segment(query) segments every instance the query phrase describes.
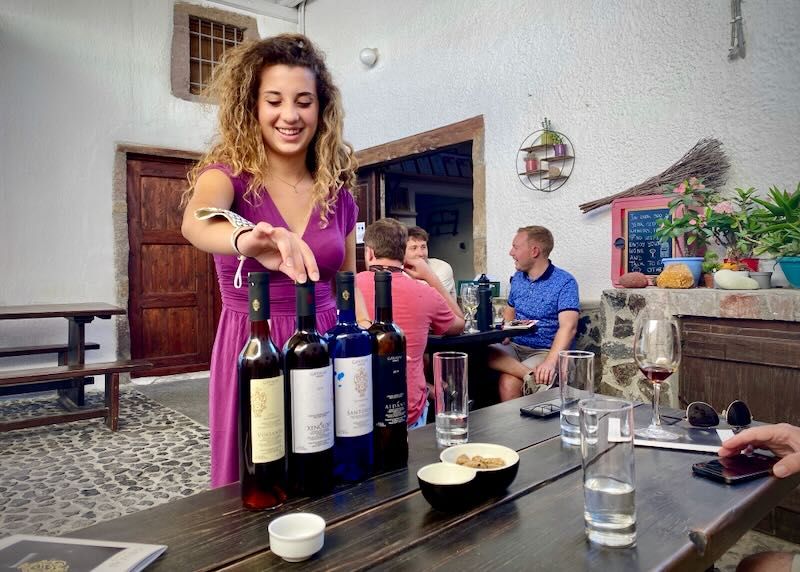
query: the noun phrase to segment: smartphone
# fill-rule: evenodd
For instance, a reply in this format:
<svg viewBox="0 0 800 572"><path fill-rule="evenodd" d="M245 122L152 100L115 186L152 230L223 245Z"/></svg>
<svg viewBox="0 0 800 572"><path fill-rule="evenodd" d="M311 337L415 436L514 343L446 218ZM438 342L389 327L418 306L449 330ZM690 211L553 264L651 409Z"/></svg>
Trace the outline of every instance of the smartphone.
<svg viewBox="0 0 800 572"><path fill-rule="evenodd" d="M692 471L700 476L728 484L737 484L770 475L772 471L772 466L779 460L775 457L755 453L751 455L737 455L732 457L715 459L711 461L693 464Z"/></svg>
<svg viewBox="0 0 800 572"><path fill-rule="evenodd" d="M534 405L526 406L520 408L520 412L522 415L539 418L548 418L560 414L560 408L558 405L551 403L543 403Z"/></svg>

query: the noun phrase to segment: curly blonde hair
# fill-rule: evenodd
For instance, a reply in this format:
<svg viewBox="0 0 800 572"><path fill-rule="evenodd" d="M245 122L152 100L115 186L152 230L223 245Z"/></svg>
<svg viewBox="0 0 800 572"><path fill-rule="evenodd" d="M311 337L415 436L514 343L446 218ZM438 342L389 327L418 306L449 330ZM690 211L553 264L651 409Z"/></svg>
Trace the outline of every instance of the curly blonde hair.
<svg viewBox="0 0 800 572"><path fill-rule="evenodd" d="M317 130L307 150L306 164L313 177L312 200L320 209L321 226L325 226L341 189L354 187L357 164L352 146L343 140L343 111L340 92L334 83L325 63L325 55L306 37L299 34L283 34L258 41L248 42L226 51L222 62L216 69L206 93L209 100L218 104L218 139L211 149L188 174L189 186L183 197L184 204L192 196L198 177L204 168L213 163L224 163L230 166L235 176L245 171L250 177L244 199L251 203L258 200L269 172L269 166L257 114L258 92L262 70L267 66L282 65L307 68L314 73L319 104L319 121Z"/></svg>

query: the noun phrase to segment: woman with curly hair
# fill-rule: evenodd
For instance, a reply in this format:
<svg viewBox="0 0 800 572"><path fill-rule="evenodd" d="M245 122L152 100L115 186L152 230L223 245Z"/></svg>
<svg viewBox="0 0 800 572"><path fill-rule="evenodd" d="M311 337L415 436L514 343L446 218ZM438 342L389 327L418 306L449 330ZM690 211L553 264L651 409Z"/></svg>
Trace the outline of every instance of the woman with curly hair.
<svg viewBox="0 0 800 572"><path fill-rule="evenodd" d="M294 282L316 281L317 328L324 333L336 323L334 276L339 270L356 271L354 228L358 209L349 190L355 182L353 149L343 141L343 113L340 95L324 63L324 56L304 35L286 34L243 45L228 51L209 88L209 95L219 106L217 142L189 175L190 186L186 193L182 233L196 248L213 254L223 305L212 354L209 394L212 488L239 480L237 433L237 358L249 335L247 288L238 288L246 273L270 270L271 336L279 349L293 333L296 325ZM358 317L366 318L362 296L357 292Z"/></svg>

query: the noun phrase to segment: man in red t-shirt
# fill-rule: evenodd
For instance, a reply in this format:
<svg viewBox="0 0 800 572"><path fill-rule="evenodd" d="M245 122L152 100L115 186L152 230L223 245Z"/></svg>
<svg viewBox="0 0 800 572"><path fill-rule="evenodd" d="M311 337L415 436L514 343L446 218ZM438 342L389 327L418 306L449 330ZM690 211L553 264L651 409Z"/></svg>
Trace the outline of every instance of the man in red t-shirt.
<svg viewBox="0 0 800 572"><path fill-rule="evenodd" d="M356 274L357 286L363 295L371 320L375 317L374 301L375 297L374 271L392 271L392 304L393 320L406 336L407 365L408 425L412 429L424 425L427 409L427 390L423 367L423 357L429 331L435 334L457 334L462 332L464 327L463 315L455 300L451 299L438 277L423 260L412 260L403 267L407 238L407 228L394 219L383 218L366 228L364 237L366 266L371 270ZM416 280L427 282L422 284Z"/></svg>

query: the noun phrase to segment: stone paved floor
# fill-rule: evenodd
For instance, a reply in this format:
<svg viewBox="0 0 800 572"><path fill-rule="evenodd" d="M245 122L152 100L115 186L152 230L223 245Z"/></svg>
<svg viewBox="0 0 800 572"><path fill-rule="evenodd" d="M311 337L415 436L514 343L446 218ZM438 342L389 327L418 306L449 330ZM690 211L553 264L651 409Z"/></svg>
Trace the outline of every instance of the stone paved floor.
<svg viewBox="0 0 800 572"><path fill-rule="evenodd" d="M208 429L179 413L165 407L135 391L125 388L121 396L120 430L112 434L99 419L19 430L0 434L0 537L15 533L40 534L63 534L95 523L138 511L204 490L208 487L209 477ZM53 408L54 397L41 397L2 401L0 411L5 420L38 414ZM102 394L88 393L87 402L102 402Z"/></svg>

